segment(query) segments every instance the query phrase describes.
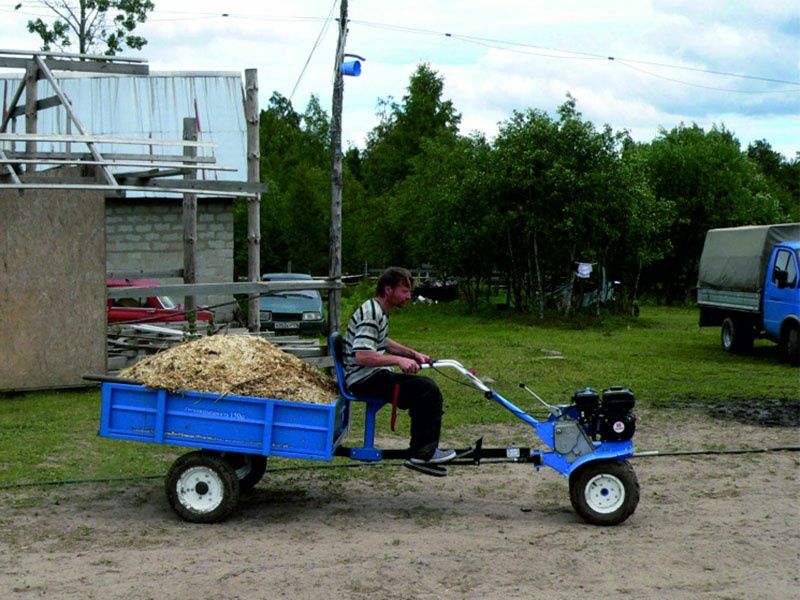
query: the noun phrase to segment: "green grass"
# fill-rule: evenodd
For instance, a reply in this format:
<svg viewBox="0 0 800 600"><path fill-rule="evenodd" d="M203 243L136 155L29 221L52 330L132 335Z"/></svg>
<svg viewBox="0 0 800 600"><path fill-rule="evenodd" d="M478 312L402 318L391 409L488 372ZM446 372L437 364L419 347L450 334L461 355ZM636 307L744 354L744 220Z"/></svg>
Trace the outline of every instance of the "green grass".
<svg viewBox="0 0 800 600"><path fill-rule="evenodd" d="M633 389L640 405L667 406L685 402L710 403L776 399L788 402L800 402L800 372L781 361L776 345L758 340L751 356L730 356L720 350L718 328L698 328L696 309L644 307L639 319L604 317L600 322L586 317L572 322L551 321L541 325L536 319L492 312L468 315L459 305L410 306L391 316L390 336L437 358L454 358L496 381L491 385L510 400L539 416L543 414L535 400L517 387L522 381L550 403L567 403L574 390L587 386L599 389L619 384ZM63 480L163 475L174 458L184 451L177 448L98 438L99 396L98 390L0 395L0 485ZM515 422L514 418L499 406L485 400L481 394L427 370L443 387L446 410L444 425L448 439L461 438L460 432L484 424ZM394 447L402 447L408 437L408 418L401 412L396 433L389 432L389 410L379 413L379 436L388 437ZM355 411L350 443L357 443L363 417L359 406ZM329 476L346 479L355 475L351 469ZM293 463L273 461L270 468Z"/></svg>

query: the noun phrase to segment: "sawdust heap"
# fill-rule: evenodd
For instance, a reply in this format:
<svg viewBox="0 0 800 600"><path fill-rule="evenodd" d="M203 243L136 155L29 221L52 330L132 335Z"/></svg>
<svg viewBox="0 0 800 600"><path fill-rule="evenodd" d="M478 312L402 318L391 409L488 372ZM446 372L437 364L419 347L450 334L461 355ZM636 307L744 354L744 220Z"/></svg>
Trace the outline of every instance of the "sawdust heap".
<svg viewBox="0 0 800 600"><path fill-rule="evenodd" d="M184 343L144 359L120 372L120 376L138 381L151 389L188 390L230 395L252 396L328 405L337 394L337 388L333 380L314 367L259 337L243 335L216 335Z"/></svg>

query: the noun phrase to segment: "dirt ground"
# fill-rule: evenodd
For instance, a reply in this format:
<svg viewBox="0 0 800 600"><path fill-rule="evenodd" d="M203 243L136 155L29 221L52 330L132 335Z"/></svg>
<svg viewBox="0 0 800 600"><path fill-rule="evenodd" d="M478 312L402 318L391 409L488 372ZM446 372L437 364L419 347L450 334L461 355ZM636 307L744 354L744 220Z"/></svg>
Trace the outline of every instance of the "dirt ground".
<svg viewBox="0 0 800 600"><path fill-rule="evenodd" d="M566 481L554 471L523 465L451 466L448 478L430 478L395 465L350 469L283 470L269 473L226 523L194 526L180 521L167 504L160 479L0 491L0 588L3 598L148 599L217 598L235 599L316 598L381 599L682 598L771 599L796 598L800 575L800 452L774 452L757 454L632 458L642 488L638 510L621 526L606 528L583 524L571 509ZM700 410L639 412L637 450L676 450L799 446L798 427L764 427L715 418ZM524 424L511 427L487 427L476 433L486 435L485 445L538 445Z"/></svg>

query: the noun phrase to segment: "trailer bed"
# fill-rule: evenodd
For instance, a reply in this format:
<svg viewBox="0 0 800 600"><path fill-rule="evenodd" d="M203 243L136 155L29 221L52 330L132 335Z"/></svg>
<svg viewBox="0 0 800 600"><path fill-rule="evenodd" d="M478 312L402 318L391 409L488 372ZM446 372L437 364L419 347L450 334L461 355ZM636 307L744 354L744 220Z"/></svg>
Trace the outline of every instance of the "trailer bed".
<svg viewBox="0 0 800 600"><path fill-rule="evenodd" d="M108 438L200 448L210 450L329 461L347 434L349 427L348 401L340 397L331 398L331 404L315 404L274 399L184 391L173 392L152 389L139 385L103 382L101 396L101 415L99 435Z"/></svg>

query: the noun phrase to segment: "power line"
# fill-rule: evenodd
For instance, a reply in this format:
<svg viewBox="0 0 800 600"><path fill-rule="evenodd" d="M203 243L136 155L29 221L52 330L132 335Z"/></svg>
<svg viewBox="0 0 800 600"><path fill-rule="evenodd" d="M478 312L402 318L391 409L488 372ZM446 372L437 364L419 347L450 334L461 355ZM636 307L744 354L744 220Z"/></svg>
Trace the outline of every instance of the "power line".
<svg viewBox="0 0 800 600"><path fill-rule="evenodd" d="M312 57L318 46L328 29L330 25L333 12L337 4L338 0L334 0L330 10L321 30L317 37L317 38L301 71L289 97L289 101L291 101L304 75Z"/></svg>
<svg viewBox="0 0 800 600"><path fill-rule="evenodd" d="M367 21L351 20L352 23L372 28L415 34L450 38L506 51L515 51L514 48L528 48L541 51L539 54L527 52L522 53L558 59L588 59L618 61L628 63L636 63L665 68L697 72L707 74L774 83L800 86L800 81L795 81L695 67L605 55L595 53L554 48L532 44L499 39L467 35L417 28L413 28ZM678 80L671 80L680 83L685 83Z"/></svg>
<svg viewBox="0 0 800 600"><path fill-rule="evenodd" d="M668 77L643 69L635 67L634 64L763 82L767 83L800 86L798 81L682 65L580 51L542 46L534 44L487 37L476 36L379 22L359 20L349 20L350 23L369 28L409 34L449 38L502 51L559 60L595 60L612 61L649 76L684 85L717 91L749 94L772 93L784 93L798 91L793 89L756 91L752 90L738 90L704 85ZM259 14L208 12L196 12L184 17L185 12L175 11L158 11L162 15L179 15L175 17L160 17L153 14L147 22L161 22L207 20L221 18L283 22L312 22L323 21L323 27L300 74L290 97L294 94L316 49L331 23L331 17L337 1L326 18L294 16L271 16ZM0 8L0 12L23 14L23 12ZM27 15L34 16L34 12Z"/></svg>

